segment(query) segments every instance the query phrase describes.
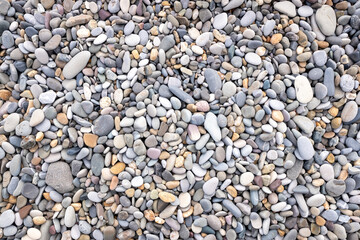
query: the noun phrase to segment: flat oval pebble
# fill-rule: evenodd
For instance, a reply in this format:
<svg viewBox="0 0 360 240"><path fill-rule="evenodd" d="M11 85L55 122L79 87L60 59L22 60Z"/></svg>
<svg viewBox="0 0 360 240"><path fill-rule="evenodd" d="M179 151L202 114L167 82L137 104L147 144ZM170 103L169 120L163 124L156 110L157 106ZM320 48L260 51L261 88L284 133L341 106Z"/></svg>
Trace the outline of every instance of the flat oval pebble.
<svg viewBox="0 0 360 240"><path fill-rule="evenodd" d="M355 118L358 112L358 104L354 101L350 101L346 103L341 114L341 118L343 122L349 122Z"/></svg>
<svg viewBox="0 0 360 240"><path fill-rule="evenodd" d="M63 74L65 78L70 79L74 78L87 64L90 58L91 54L91 53L87 51L84 51L77 54L65 65L63 70Z"/></svg>
<svg viewBox="0 0 360 240"><path fill-rule="evenodd" d="M295 78L295 82L294 84L296 92L296 96L297 100L301 103L306 103L310 102L313 97L313 91L312 89L309 81L306 77L302 76L298 76Z"/></svg>
<svg viewBox="0 0 360 240"><path fill-rule="evenodd" d="M301 157L305 160L309 160L314 156L315 152L312 144L309 138L305 137L306 136L302 136L298 138L297 143L299 153Z"/></svg>
<svg viewBox="0 0 360 240"><path fill-rule="evenodd" d="M336 17L335 12L332 7L331 7L327 5L324 5L316 11L316 16L315 14L316 20L316 22L319 28L324 35L329 36L333 35L335 31L336 25Z"/></svg>
<svg viewBox="0 0 360 240"><path fill-rule="evenodd" d="M261 62L261 60L260 56L256 55L258 54L252 53L247 53L245 56L245 60L249 63L255 65L259 65Z"/></svg>

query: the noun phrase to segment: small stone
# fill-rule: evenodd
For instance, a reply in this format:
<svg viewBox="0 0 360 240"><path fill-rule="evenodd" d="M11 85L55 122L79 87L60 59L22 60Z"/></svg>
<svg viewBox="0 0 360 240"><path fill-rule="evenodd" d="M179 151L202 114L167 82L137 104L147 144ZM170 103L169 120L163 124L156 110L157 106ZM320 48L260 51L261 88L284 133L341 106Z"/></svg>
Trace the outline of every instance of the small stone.
<svg viewBox="0 0 360 240"><path fill-rule="evenodd" d="M30 123L29 121L31 127L33 127L39 125L45 118L44 112L40 109L36 109L33 113L30 119Z"/></svg>
<svg viewBox="0 0 360 240"><path fill-rule="evenodd" d="M274 8L278 11L287 15L290 17L295 17L296 15L296 9L295 5L291 2L287 1L280 1L282 2L277 2L274 4Z"/></svg>
<svg viewBox="0 0 360 240"><path fill-rule="evenodd" d="M215 192L216 189L219 182L219 179L215 177L213 178L212 178L205 182L203 186L203 190L206 195L212 196Z"/></svg>
<svg viewBox="0 0 360 240"><path fill-rule="evenodd" d="M248 53L245 56L245 60L249 63L253 65L259 65L261 64L261 60L260 56L254 53L250 53L252 52Z"/></svg>
<svg viewBox="0 0 360 240"><path fill-rule="evenodd" d="M40 239L42 235L41 231L36 228L29 228L27 231L27 236L28 236L32 239L36 239L34 240Z"/></svg>
<svg viewBox="0 0 360 240"><path fill-rule="evenodd" d="M231 97L231 96L235 95L236 91L236 85L232 82L226 82L223 86L222 90L223 94L223 96L227 97Z"/></svg>
<svg viewBox="0 0 360 240"><path fill-rule="evenodd" d="M63 70L63 74L66 79L71 79L75 77L79 72L83 70L87 64L91 56L91 53L88 51L82 51L75 55L65 66Z"/></svg>
<svg viewBox="0 0 360 240"><path fill-rule="evenodd" d="M322 5L316 12L315 18L316 16L316 22L319 28L324 35L329 36L333 35L335 31L336 25L336 17L335 12L331 6L327 5Z"/></svg>
<svg viewBox="0 0 360 240"><path fill-rule="evenodd" d="M160 199L164 202L169 203L173 202L177 199L176 198L173 194L166 192L160 192L158 195Z"/></svg>
<svg viewBox="0 0 360 240"><path fill-rule="evenodd" d="M325 203L326 199L324 195L320 194L316 194L312 196L307 200L307 205L310 207L318 207Z"/></svg>
<svg viewBox="0 0 360 240"><path fill-rule="evenodd" d="M3 212L0 216L0 227L3 228L7 227L13 224L15 220L15 215L13 211L11 210L7 210Z"/></svg>
<svg viewBox="0 0 360 240"><path fill-rule="evenodd" d="M22 195L27 198L31 199L35 199L38 196L39 190L36 186L31 183L25 183L23 186L22 191Z"/></svg>
<svg viewBox="0 0 360 240"><path fill-rule="evenodd" d="M309 139L310 138L304 137L306 136L302 136L298 138L297 143L298 150L301 157L305 160L309 160L314 156L315 152L313 146L313 145Z"/></svg>
<svg viewBox="0 0 360 240"><path fill-rule="evenodd" d="M254 179L254 175L250 172L247 172L243 173L240 177L240 181L241 185L245 186L249 186L252 182Z"/></svg>
<svg viewBox="0 0 360 240"><path fill-rule="evenodd" d="M341 180L334 179L329 181L326 184L326 191L329 195L333 197L337 197L344 193L346 189L345 181Z"/></svg>
<svg viewBox="0 0 360 240"><path fill-rule="evenodd" d="M214 18L213 24L214 28L219 29L219 30L224 28L227 24L228 20L228 17L226 13L223 13L216 15Z"/></svg>
<svg viewBox="0 0 360 240"><path fill-rule="evenodd" d="M340 86L343 91L346 92L350 92L354 89L355 83L354 79L348 74L343 74L345 75L341 76L340 82Z"/></svg>
<svg viewBox="0 0 360 240"><path fill-rule="evenodd" d="M307 103L311 101L313 97L313 91L310 84L309 80L305 77L300 75L295 78L295 84L296 96L297 100L301 103Z"/></svg>
<svg viewBox="0 0 360 240"><path fill-rule="evenodd" d="M325 181L329 181L333 179L334 179L334 169L332 165L328 164L323 164L322 166L321 164L320 170L319 168L321 176Z"/></svg>
<svg viewBox="0 0 360 240"><path fill-rule="evenodd" d="M217 72L215 70L208 68L204 71L204 74L206 81L208 84L209 89L213 94L216 90L221 89L221 79Z"/></svg>
<svg viewBox="0 0 360 240"><path fill-rule="evenodd" d="M20 115L16 113L14 113L10 114L5 120L4 129L6 132L11 132L15 130L17 125L19 124L20 119Z"/></svg>
<svg viewBox="0 0 360 240"><path fill-rule="evenodd" d="M142 177L141 176L138 176L134 177L131 181L131 185L134 187L140 187L143 183L144 182Z"/></svg>
<svg viewBox="0 0 360 240"><path fill-rule="evenodd" d="M348 101L345 105L341 113L341 118L343 122L349 122L353 120L357 115L358 111L358 106L356 102L354 101Z"/></svg>
<svg viewBox="0 0 360 240"><path fill-rule="evenodd" d="M114 126L114 119L109 115L102 115L94 121L93 131L94 133L95 134L99 136L105 136L111 132L113 130Z"/></svg>
<svg viewBox="0 0 360 240"><path fill-rule="evenodd" d="M213 113L209 112L210 113L207 113L204 124L205 129L207 130L210 135L214 140L215 142L219 142L221 139L221 132L217 122L217 118L216 117Z"/></svg>
<svg viewBox="0 0 360 240"><path fill-rule="evenodd" d="M50 164L46 175L46 183L60 193L63 193L72 191L74 187L72 183L73 179L70 168L68 164L64 162L56 162Z"/></svg>

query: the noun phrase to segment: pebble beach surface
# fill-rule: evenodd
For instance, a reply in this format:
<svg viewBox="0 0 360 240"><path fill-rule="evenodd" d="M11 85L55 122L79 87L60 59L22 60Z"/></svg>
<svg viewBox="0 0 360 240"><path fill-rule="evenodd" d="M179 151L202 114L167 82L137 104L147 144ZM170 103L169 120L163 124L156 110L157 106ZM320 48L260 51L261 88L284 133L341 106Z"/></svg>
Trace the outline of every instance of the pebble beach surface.
<svg viewBox="0 0 360 240"><path fill-rule="evenodd" d="M313 240L360 240L360 86L360 1L318 0L273 1L269 0L165 0L0 0L0 238L28 240L115 240L161 240L165 239L208 240L282 240L308 239Z"/></svg>

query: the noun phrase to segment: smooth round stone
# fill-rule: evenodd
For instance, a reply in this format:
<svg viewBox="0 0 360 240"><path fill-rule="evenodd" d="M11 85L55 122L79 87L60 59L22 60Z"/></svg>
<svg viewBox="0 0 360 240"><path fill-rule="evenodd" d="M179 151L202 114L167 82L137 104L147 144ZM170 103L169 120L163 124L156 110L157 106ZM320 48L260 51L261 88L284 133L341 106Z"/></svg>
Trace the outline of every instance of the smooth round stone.
<svg viewBox="0 0 360 240"><path fill-rule="evenodd" d="M240 22L241 26L246 27L250 25L255 21L256 15L253 11L248 11L248 13L247 11L243 17L242 17Z"/></svg>
<svg viewBox="0 0 360 240"><path fill-rule="evenodd" d="M214 17L213 26L215 28L220 30L224 28L227 25L228 19L227 13L223 13L219 14Z"/></svg>
<svg viewBox="0 0 360 240"><path fill-rule="evenodd" d="M230 97L236 94L236 85L232 82L226 82L223 86L222 90L223 94L223 96L228 97Z"/></svg>
<svg viewBox="0 0 360 240"><path fill-rule="evenodd" d="M134 187L140 187L144 182L143 178L141 176L138 176L134 177L131 181L131 185Z"/></svg>
<svg viewBox="0 0 360 240"><path fill-rule="evenodd" d="M7 227L14 223L15 219L15 215L13 211L11 210L7 210L3 212L0 216L0 227L3 228Z"/></svg>
<svg viewBox="0 0 360 240"><path fill-rule="evenodd" d="M213 37L212 33L205 32L207 33L204 33L198 36L196 40L196 45L200 47L202 47L206 45L208 41L213 39Z"/></svg>
<svg viewBox="0 0 360 240"><path fill-rule="evenodd" d="M307 205L310 207L318 207L325 203L326 199L324 195L320 194L316 194L307 199Z"/></svg>
<svg viewBox="0 0 360 240"><path fill-rule="evenodd" d="M314 156L315 152L315 151L311 142L310 139L304 136L302 136L297 139L297 148L301 157L305 160L309 160Z"/></svg>
<svg viewBox="0 0 360 240"><path fill-rule="evenodd" d="M225 11L227 11L238 7L242 5L241 4L245 1L239 0L230 0L232 1L228 1L228 4L222 9Z"/></svg>
<svg viewBox="0 0 360 240"><path fill-rule="evenodd" d="M72 191L74 187L73 182L72 184L73 179L69 165L65 162L59 161L60 162L55 162L50 164L47 171L46 178L45 180L48 185L54 188L57 192L61 193L70 192Z"/></svg>
<svg viewBox="0 0 360 240"><path fill-rule="evenodd" d="M357 115L358 111L358 106L356 102L354 101L350 101L346 103L341 113L341 118L343 122L349 122L353 120Z"/></svg>
<svg viewBox="0 0 360 240"><path fill-rule="evenodd" d="M325 164L321 165L321 166L319 170L321 175L321 176L325 181L329 181L333 179L334 179L334 169L332 165L328 164Z"/></svg>
<svg viewBox="0 0 360 240"><path fill-rule="evenodd" d="M140 42L140 36L139 36L135 34L132 34L125 37L125 42L128 46L133 47L139 44Z"/></svg>
<svg viewBox="0 0 360 240"><path fill-rule="evenodd" d="M270 34L273 30L276 24L275 20L268 20L263 27L263 32L264 36L266 36L270 35Z"/></svg>
<svg viewBox="0 0 360 240"><path fill-rule="evenodd" d="M75 77L78 73L84 69L88 62L91 56L91 53L88 51L81 51L72 58L65 66L63 70L63 74L66 79L71 79Z"/></svg>
<svg viewBox="0 0 360 240"><path fill-rule="evenodd" d="M205 79L208 84L208 86L209 90L213 93L215 93L216 90L221 89L222 86L221 79L218 73L214 70L210 68L206 68L208 69L205 69L204 74Z"/></svg>
<svg viewBox="0 0 360 240"><path fill-rule="evenodd" d="M3 232L4 236L11 236L15 235L17 231L17 227L13 225L10 226L5 228L4 227Z"/></svg>
<svg viewBox="0 0 360 240"><path fill-rule="evenodd" d="M313 8L309 6L300 6L302 7L298 8L298 14L302 17L311 17L309 16L313 15Z"/></svg>
<svg viewBox="0 0 360 240"><path fill-rule="evenodd" d="M3 48L7 49L13 47L15 42L14 39L13 35L10 31L6 30L2 33L1 39L2 37L2 44Z"/></svg>
<svg viewBox="0 0 360 240"><path fill-rule="evenodd" d="M317 83L315 86L315 94L316 98L321 99L322 99L326 97L328 92L327 88L324 84L320 83Z"/></svg>
<svg viewBox="0 0 360 240"><path fill-rule="evenodd" d="M152 159L158 159L158 156L159 158L161 152L160 149L154 148L149 148L147 151L147 156L151 158Z"/></svg>
<svg viewBox="0 0 360 240"><path fill-rule="evenodd" d="M27 235L32 239L36 239L34 240L40 239L42 235L41 231L36 228L30 228L27 231Z"/></svg>
<svg viewBox="0 0 360 240"><path fill-rule="evenodd" d="M179 196L180 207L185 208L189 206L191 202L191 196L190 194L186 192L187 193L181 193Z"/></svg>
<svg viewBox="0 0 360 240"><path fill-rule="evenodd" d="M94 134L98 135L99 136L105 136L111 132L113 130L114 126L114 119L109 115L103 115L96 119L95 121L95 125L94 123L93 130Z"/></svg>
<svg viewBox="0 0 360 240"><path fill-rule="evenodd" d="M119 0L110 0L110 1L108 5L108 11L111 13L115 13L119 12L120 9L120 5ZM121 2L123 2L122 0ZM123 9L122 7L121 9ZM127 8L128 10L128 7Z"/></svg>
<svg viewBox="0 0 360 240"><path fill-rule="evenodd" d="M213 178L212 178L205 182L203 186L203 190L206 195L212 196L215 192L217 188L219 181L219 179L215 177Z"/></svg>
<svg viewBox="0 0 360 240"><path fill-rule="evenodd" d="M313 90L311 87L309 80L305 77L300 75L295 78L295 82L294 84L296 92L296 96L297 100L301 103L307 103L311 101L313 97Z"/></svg>
<svg viewBox="0 0 360 240"><path fill-rule="evenodd" d="M342 180L333 179L333 180L328 181L326 184L326 191L329 195L333 197L337 197L344 193L346 189L346 185L344 181Z"/></svg>
<svg viewBox="0 0 360 240"><path fill-rule="evenodd" d="M76 222L75 209L71 206L70 206L66 208L65 213L64 220L65 226L70 228L74 226Z"/></svg>
<svg viewBox="0 0 360 240"><path fill-rule="evenodd" d="M350 92L354 89L355 83L355 82L352 76L348 74L343 74L345 75L341 76L340 82L340 86L343 91L346 92Z"/></svg>
<svg viewBox="0 0 360 240"><path fill-rule="evenodd" d="M207 222L210 227L214 230L217 231L221 229L221 225L222 225L220 220L217 216L213 215L209 215L207 218Z"/></svg>
<svg viewBox="0 0 360 240"><path fill-rule="evenodd" d="M50 31L47 29L41 29L39 32L39 39L43 42L45 43L51 39L52 35L51 31Z"/></svg>
<svg viewBox="0 0 360 240"><path fill-rule="evenodd" d="M42 109L36 109L33 113L30 119L29 125L32 127L39 125L45 118L45 117L44 113Z"/></svg>
<svg viewBox="0 0 360 240"><path fill-rule="evenodd" d="M124 34L127 35L131 34L133 31L135 27L135 25L133 21L130 21L125 25L124 30Z"/></svg>
<svg viewBox="0 0 360 240"><path fill-rule="evenodd" d="M107 40L107 35L105 34L100 34L100 35L96 37L93 43L95 45L99 45L103 43Z"/></svg>
<svg viewBox="0 0 360 240"><path fill-rule="evenodd" d="M17 125L19 124L20 119L20 115L16 113L14 113L10 114L5 120L4 129L4 131L9 132L11 132L15 130Z"/></svg>
<svg viewBox="0 0 360 240"><path fill-rule="evenodd" d="M210 112L206 114L205 123L204 121L204 126L207 131L213 139L215 142L219 142L221 139L221 131L218 125L217 119L216 115L211 112Z"/></svg>
<svg viewBox="0 0 360 240"><path fill-rule="evenodd" d="M119 135L115 137L114 140L114 146L119 149L123 149L121 148L125 147L125 140L123 135Z"/></svg>
<svg viewBox="0 0 360 240"><path fill-rule="evenodd" d="M271 210L274 212L279 212L281 211L286 207L287 203L285 202L281 202L277 203L271 206Z"/></svg>
<svg viewBox="0 0 360 240"><path fill-rule="evenodd" d="M104 159L102 155L100 154L94 154L91 159L91 167L92 173L96 176L100 176L101 172L101 171L104 167ZM78 156L77 159L85 158L84 157L86 156L79 158ZM79 155L81 153L80 151Z"/></svg>
<svg viewBox="0 0 360 240"><path fill-rule="evenodd" d="M301 130L308 134L310 134L314 131L315 127L314 123L308 118L304 116L296 115L298 116L293 117L293 120Z"/></svg>
<svg viewBox="0 0 360 240"><path fill-rule="evenodd" d="M247 172L243 173L240 177L240 181L241 185L246 186L250 185L250 184L254 179L254 174L250 172Z"/></svg>
<svg viewBox="0 0 360 240"><path fill-rule="evenodd" d="M35 55L37 59L42 64L47 64L49 61L49 57L47 52L42 48L37 48L35 51Z"/></svg>
<svg viewBox="0 0 360 240"><path fill-rule="evenodd" d="M335 33L336 23L336 17L335 12L331 6L327 5L323 5L316 11L315 20L316 18L316 22L319 28L324 35L329 36L333 35Z"/></svg>
<svg viewBox="0 0 360 240"><path fill-rule="evenodd" d="M250 53L252 52L248 53L245 56L245 58L246 62L247 62L253 65L259 65L261 64L261 60L260 56L255 53Z"/></svg>
<svg viewBox="0 0 360 240"><path fill-rule="evenodd" d="M313 53L313 58L316 65L320 67L325 65L327 61L327 55L325 51L323 50L318 50Z"/></svg>
<svg viewBox="0 0 360 240"><path fill-rule="evenodd" d="M85 221L79 221L79 229L81 233L86 234L90 234L91 232L91 225Z"/></svg>
<svg viewBox="0 0 360 240"><path fill-rule="evenodd" d="M337 221L338 217L338 214L333 210L327 210L325 211L320 215L324 218L329 221L333 222Z"/></svg>
<svg viewBox="0 0 360 240"><path fill-rule="evenodd" d="M251 224L253 228L258 229L260 229L262 226L262 221L260 216L258 216L260 215L254 212L251 212L250 217Z"/></svg>
<svg viewBox="0 0 360 240"><path fill-rule="evenodd" d="M31 199L35 199L38 196L39 190L36 186L31 183L25 183L23 186L22 191L22 195L27 198Z"/></svg>
<svg viewBox="0 0 360 240"><path fill-rule="evenodd" d="M290 17L295 17L296 15L296 9L295 5L291 2L287 1L283 1L279 2L276 2L274 5L275 10L279 11L281 13L288 15Z"/></svg>

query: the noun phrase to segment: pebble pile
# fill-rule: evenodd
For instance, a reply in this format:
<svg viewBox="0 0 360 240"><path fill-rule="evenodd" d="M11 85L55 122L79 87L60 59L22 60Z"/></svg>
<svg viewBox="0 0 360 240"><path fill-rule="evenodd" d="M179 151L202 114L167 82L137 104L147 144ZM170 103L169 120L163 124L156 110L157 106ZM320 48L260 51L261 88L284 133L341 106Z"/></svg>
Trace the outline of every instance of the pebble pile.
<svg viewBox="0 0 360 240"><path fill-rule="evenodd" d="M0 239L42 240L90 239L101 240L159 240L168 239L225 240L246 239L250 240L341 239L356 240L360 238L360 36L360 0L318 0L167 0L0 0Z"/></svg>

